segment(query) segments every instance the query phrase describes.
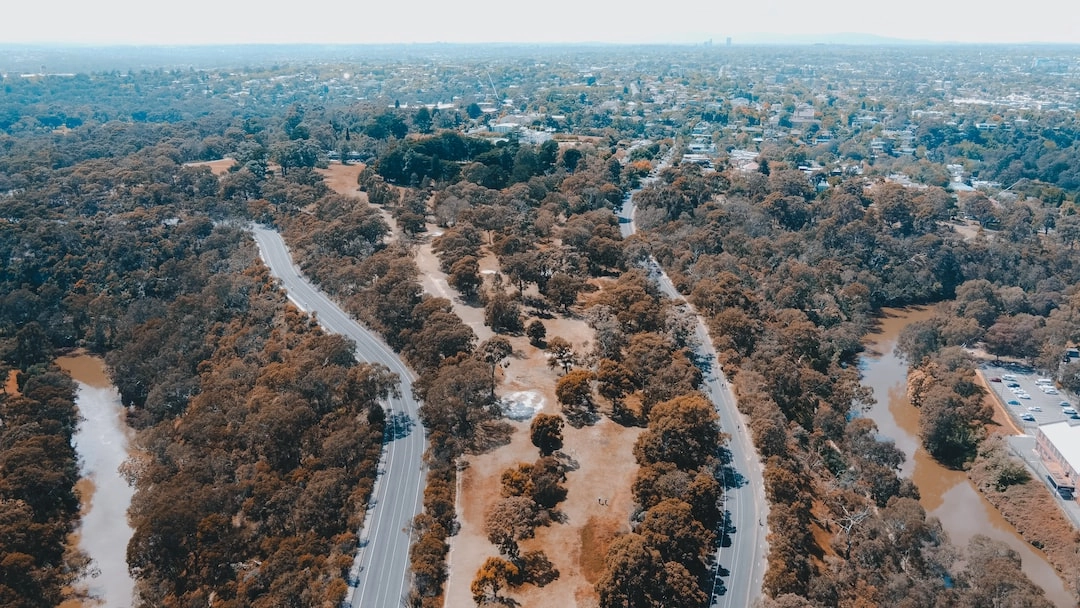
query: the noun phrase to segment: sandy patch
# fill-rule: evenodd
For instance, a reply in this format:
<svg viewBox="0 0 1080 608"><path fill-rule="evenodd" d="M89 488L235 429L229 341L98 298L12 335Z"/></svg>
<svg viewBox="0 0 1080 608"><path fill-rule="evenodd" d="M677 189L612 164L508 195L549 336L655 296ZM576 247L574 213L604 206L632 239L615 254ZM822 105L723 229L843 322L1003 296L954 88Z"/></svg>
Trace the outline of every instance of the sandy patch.
<svg viewBox="0 0 1080 608"><path fill-rule="evenodd" d="M502 412L505 417L518 422L529 422L540 412L545 408L545 398L538 391L514 391L502 397Z"/></svg>
<svg viewBox="0 0 1080 608"><path fill-rule="evenodd" d="M184 166L198 167L199 166L207 166L215 176L219 176L228 172L236 163L235 159L231 158L226 158L217 160L184 163Z"/></svg>

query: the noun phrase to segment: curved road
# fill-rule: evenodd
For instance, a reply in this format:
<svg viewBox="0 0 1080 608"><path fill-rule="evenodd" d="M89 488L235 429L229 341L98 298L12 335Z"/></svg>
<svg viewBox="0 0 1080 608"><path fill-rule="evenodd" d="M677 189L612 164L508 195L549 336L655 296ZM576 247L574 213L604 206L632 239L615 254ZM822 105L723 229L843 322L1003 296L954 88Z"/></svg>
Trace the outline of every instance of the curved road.
<svg viewBox="0 0 1080 608"><path fill-rule="evenodd" d="M704 369L704 390L716 408L722 429L732 437L727 445L731 460L725 472L724 508L729 518L725 531L732 541L726 546L722 543L717 552L717 572L711 606L723 608L747 608L761 595L763 579L767 564L766 519L768 508L764 491L762 465L745 425L744 417L738 409L730 385L716 364L716 354L703 319L675 288L672 282L654 258L650 257L645 266L664 294L687 308L697 318L695 354L699 361L709 362L711 366ZM641 188L628 195L618 213L620 231L625 239L636 232L634 217L636 207L632 198ZM642 183L642 187L655 181L657 174L671 161L668 155Z"/></svg>
<svg viewBox="0 0 1080 608"><path fill-rule="evenodd" d="M276 231L260 226L253 226L252 231L262 259L287 291L289 299L304 311L317 314L317 320L325 330L345 336L355 341L357 360L384 365L400 377L400 395L389 399L388 427L393 418L405 423L397 426L406 429L393 440L384 443L379 472L363 527L359 534L360 546L350 574L347 604L355 608L384 608L400 606L409 589L410 573L408 554L411 541L411 521L422 510L422 497L426 476L422 461L425 442L423 427L418 421L418 405L412 397L412 372L379 337L358 323L300 274L283 240Z"/></svg>

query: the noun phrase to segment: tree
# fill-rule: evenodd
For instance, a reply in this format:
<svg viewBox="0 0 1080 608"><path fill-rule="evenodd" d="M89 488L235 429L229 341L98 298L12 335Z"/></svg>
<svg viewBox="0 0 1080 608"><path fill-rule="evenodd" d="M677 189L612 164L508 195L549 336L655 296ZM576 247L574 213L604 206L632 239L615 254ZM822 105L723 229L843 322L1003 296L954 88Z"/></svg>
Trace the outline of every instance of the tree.
<svg viewBox="0 0 1080 608"><path fill-rule="evenodd" d="M1043 319L1029 314L1019 314L1012 316L1002 316L991 326L987 330L984 336L987 351L994 355L1015 357L1030 360L1038 356L1040 345L1038 330L1043 324Z"/></svg>
<svg viewBox="0 0 1080 608"><path fill-rule="evenodd" d="M500 336L494 336L481 343L477 350L479 357L490 366L491 374L491 385L493 391L495 384L495 376L496 370L501 363L513 353L513 348L509 341L504 337Z"/></svg>
<svg viewBox="0 0 1080 608"><path fill-rule="evenodd" d="M617 538L611 545L605 558L606 569L596 584L601 608L647 608L664 604L654 603L652 595L664 563L659 552L646 541L644 537L638 534L630 533Z"/></svg>
<svg viewBox="0 0 1080 608"><path fill-rule="evenodd" d="M474 102L469 104L466 108L466 114L470 119L475 120L479 118L483 113L481 107L476 103Z"/></svg>
<svg viewBox="0 0 1080 608"><path fill-rule="evenodd" d="M426 106L421 106L413 116L413 123L414 125L420 133L430 133L432 126L432 117L430 112Z"/></svg>
<svg viewBox="0 0 1080 608"><path fill-rule="evenodd" d="M637 531L649 544L657 549L665 562L675 562L698 570L703 569L713 538L713 533L705 528L693 515L691 506L678 499L665 499L649 510Z"/></svg>
<svg viewBox="0 0 1080 608"><path fill-rule="evenodd" d="M512 562L496 557L489 557L480 568L470 586L474 601L479 605L497 602L499 598L498 594L501 589L508 586L513 586L520 576L520 570Z"/></svg>
<svg viewBox="0 0 1080 608"><path fill-rule="evenodd" d="M638 437L634 447L634 454L639 464L644 465L657 462L670 462L685 470L694 470L712 461L715 457L723 439L718 426L718 417L711 403L699 394L689 394L658 404L650 412L648 429Z"/></svg>
<svg viewBox="0 0 1080 608"><path fill-rule="evenodd" d="M517 333L523 330L520 305L500 289L488 297L485 307L485 323L494 331L498 333Z"/></svg>
<svg viewBox="0 0 1080 608"><path fill-rule="evenodd" d="M592 376L591 372L581 369L576 369L568 372L557 381L556 394L559 401L564 407L589 407L592 403L592 393L591 384Z"/></svg>
<svg viewBox="0 0 1080 608"><path fill-rule="evenodd" d="M568 372L575 362L577 358L576 354L573 350L572 346L566 339L556 336L549 340L547 345L548 357L548 365L553 368L557 367L561 367L564 373Z"/></svg>
<svg viewBox="0 0 1080 608"><path fill-rule="evenodd" d="M538 155L538 161L545 172L549 170L554 166L557 159L558 149L558 142L552 139L550 139L541 144Z"/></svg>
<svg viewBox="0 0 1080 608"><path fill-rule="evenodd" d="M526 335L528 336L530 344L536 347L542 347L546 336L546 328L543 322L538 319L535 319L530 322L526 328Z"/></svg>
<svg viewBox="0 0 1080 608"><path fill-rule="evenodd" d="M530 437L532 442L540 451L541 455L546 456L561 448L563 444L562 431L564 424L563 418L557 415L538 414L533 420L530 426Z"/></svg>
<svg viewBox="0 0 1080 608"><path fill-rule="evenodd" d="M544 295L549 298L551 302L564 311L568 310L577 300L578 295L585 286L585 282L581 279L562 272L555 272L544 285Z"/></svg>
<svg viewBox="0 0 1080 608"><path fill-rule="evenodd" d="M563 152L563 163L569 173L574 173L579 163L583 157L583 153L576 148L569 148Z"/></svg>
<svg viewBox="0 0 1080 608"><path fill-rule="evenodd" d="M597 388L600 395L611 401L613 409L619 408L623 398L634 391L633 375L626 367L615 361L608 359L603 359L599 362L596 374Z"/></svg>
<svg viewBox="0 0 1080 608"><path fill-rule="evenodd" d="M1046 599L1043 590L1030 581L1021 571L1019 555L1002 542L994 540L980 534L973 537L968 546L968 565L963 574L961 581L966 589L961 606L967 607L986 606L1022 606L1034 608L1048 607L1054 605Z"/></svg>
<svg viewBox="0 0 1080 608"><path fill-rule="evenodd" d="M498 547L501 553L513 559L517 557L519 549L518 541L533 537L536 524L537 505L531 496L510 496L500 499L488 512L485 519L485 529L488 540Z"/></svg>
<svg viewBox="0 0 1080 608"><path fill-rule="evenodd" d="M467 255L454 262L451 266L448 281L451 286L456 289L469 301L477 295L478 289L482 282L478 260L475 256Z"/></svg>

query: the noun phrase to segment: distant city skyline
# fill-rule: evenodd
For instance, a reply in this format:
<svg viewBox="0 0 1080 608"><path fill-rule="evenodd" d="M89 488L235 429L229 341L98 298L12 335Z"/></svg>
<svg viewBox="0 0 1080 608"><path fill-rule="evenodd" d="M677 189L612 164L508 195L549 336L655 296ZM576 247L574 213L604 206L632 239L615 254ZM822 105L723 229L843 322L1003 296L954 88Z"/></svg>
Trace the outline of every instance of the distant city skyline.
<svg viewBox="0 0 1080 608"><path fill-rule="evenodd" d="M42 6L23 2L7 8L0 43L38 43L171 45L249 43L302 43L369 44L442 42L455 43L699 43L709 40L722 45L729 36L735 44L782 41L787 35L804 42L849 33L928 42L993 43L1080 43L1080 11L1064 0L1035 0L1009 5L962 0L956 1L916 0L886 5L845 0L816 4L793 0L766 0L733 4L722 2L678 3L673 11L668 3L625 3L558 0L529 4L467 3L429 0L370 3L341 0L317 0L294 4L190 0L170 6L127 0L56 0L48 4L48 20L42 16Z"/></svg>

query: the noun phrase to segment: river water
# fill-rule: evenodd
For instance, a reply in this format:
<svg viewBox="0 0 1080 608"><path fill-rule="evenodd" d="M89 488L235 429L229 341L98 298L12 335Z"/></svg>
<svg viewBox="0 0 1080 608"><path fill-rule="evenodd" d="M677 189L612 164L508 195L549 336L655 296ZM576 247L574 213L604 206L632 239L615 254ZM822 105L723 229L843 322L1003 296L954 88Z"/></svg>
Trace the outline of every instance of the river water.
<svg viewBox="0 0 1080 608"><path fill-rule="evenodd" d="M76 404L82 419L73 438L73 444L79 456L82 480L80 484L83 512L79 534L79 546L93 561L92 567L98 574L83 580L95 606L107 608L128 608L132 605L134 585L127 568L126 549L133 532L128 523L127 512L134 491L117 470L128 456L128 428L124 422L120 396L107 377L103 362L98 358L82 355L57 358L57 364L71 375L78 385Z"/></svg>
<svg viewBox="0 0 1080 608"><path fill-rule="evenodd" d="M929 309L886 310L878 329L867 337L867 350L860 363L864 385L872 389L877 403L865 414L875 421L882 436L892 439L907 458L900 475L912 478L920 492L922 505L928 514L938 518L954 544L963 549L974 535L982 534L1007 544L1021 555L1023 573L1045 590L1047 598L1061 608L1076 608L1077 602L1042 554L1025 542L1016 531L975 488L963 471L954 471L942 466L932 459L919 444L918 433L919 410L910 405L906 397L907 366L893 351L900 331L910 323L929 318L933 312Z"/></svg>

